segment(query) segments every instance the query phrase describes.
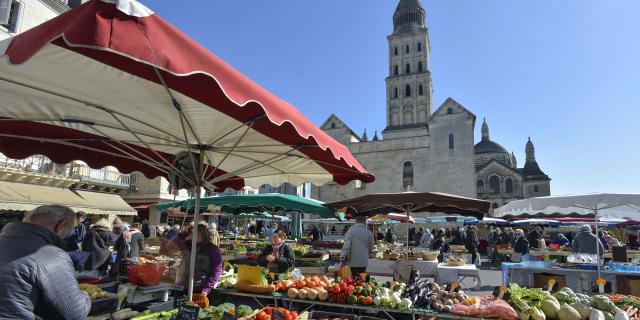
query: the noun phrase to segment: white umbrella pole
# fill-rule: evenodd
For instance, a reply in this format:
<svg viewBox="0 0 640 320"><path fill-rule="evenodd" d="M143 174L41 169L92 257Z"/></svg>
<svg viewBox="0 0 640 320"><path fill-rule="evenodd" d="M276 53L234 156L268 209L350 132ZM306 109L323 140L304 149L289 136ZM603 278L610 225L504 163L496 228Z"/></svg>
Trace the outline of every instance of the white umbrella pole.
<svg viewBox="0 0 640 320"><path fill-rule="evenodd" d="M596 247L597 259L596 257L597 265L597 279L600 279L601 275L601 266L600 251L599 244L601 243L599 238L598 225L598 211L597 204L594 210L595 229L596 241Z"/></svg>
<svg viewBox="0 0 640 320"><path fill-rule="evenodd" d="M406 257L408 261L408 254L410 250L410 238L409 234L410 226L408 226L407 231L407 255ZM408 210L406 210L407 222L405 223L410 224L410 211Z"/></svg>
<svg viewBox="0 0 640 320"><path fill-rule="evenodd" d="M192 229L190 264L189 272L188 289L188 296L190 301L193 301L194 280L194 276L196 259L197 243L198 235L198 229L200 205L200 186L194 187L195 195L194 225Z"/></svg>

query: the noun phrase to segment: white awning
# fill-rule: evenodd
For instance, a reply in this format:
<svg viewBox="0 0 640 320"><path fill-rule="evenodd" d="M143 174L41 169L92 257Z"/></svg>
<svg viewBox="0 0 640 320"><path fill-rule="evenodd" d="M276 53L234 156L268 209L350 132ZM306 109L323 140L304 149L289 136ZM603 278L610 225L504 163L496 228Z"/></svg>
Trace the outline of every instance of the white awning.
<svg viewBox="0 0 640 320"><path fill-rule="evenodd" d="M42 205L62 205L67 206L76 211L84 211L90 214L109 215L137 215L137 211L127 204L119 195L84 191L73 191L69 189L46 186L0 181L0 210L7 210L28 211Z"/></svg>
<svg viewBox="0 0 640 320"><path fill-rule="evenodd" d="M101 214L116 215L137 215L137 211L123 200L119 195L85 191L76 191L78 195L84 199L90 208L98 208Z"/></svg>

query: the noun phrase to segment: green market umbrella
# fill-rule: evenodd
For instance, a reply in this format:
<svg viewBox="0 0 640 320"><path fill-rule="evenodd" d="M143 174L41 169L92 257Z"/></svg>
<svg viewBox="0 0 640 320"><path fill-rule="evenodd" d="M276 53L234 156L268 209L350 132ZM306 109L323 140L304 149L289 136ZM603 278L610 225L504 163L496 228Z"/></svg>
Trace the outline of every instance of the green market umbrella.
<svg viewBox="0 0 640 320"><path fill-rule="evenodd" d="M268 194L242 195L236 195L200 198L200 210L228 213L237 215L244 213L249 214L257 212L263 212L294 211L318 215L324 218L334 217L334 212L325 206L323 202L293 195L272 193ZM186 212L194 211L195 201L190 199L181 201L157 204L155 207L158 211L175 208L179 208Z"/></svg>
<svg viewBox="0 0 640 320"><path fill-rule="evenodd" d="M286 222L291 221L288 217L276 215L273 215L269 213L265 212L261 212L259 213L255 213L247 214L243 213L238 215L230 214L225 214L225 216L231 216L238 219L246 219L267 220L271 220L279 222Z"/></svg>

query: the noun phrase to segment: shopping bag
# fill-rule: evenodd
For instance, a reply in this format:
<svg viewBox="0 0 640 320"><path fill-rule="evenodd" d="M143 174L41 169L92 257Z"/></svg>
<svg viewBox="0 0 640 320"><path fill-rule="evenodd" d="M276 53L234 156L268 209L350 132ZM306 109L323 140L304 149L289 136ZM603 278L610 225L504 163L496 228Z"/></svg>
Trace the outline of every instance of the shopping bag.
<svg viewBox="0 0 640 320"><path fill-rule="evenodd" d="M338 277L345 279L350 278L348 279L353 279L353 277L351 269L349 266L342 266L342 267L338 272Z"/></svg>

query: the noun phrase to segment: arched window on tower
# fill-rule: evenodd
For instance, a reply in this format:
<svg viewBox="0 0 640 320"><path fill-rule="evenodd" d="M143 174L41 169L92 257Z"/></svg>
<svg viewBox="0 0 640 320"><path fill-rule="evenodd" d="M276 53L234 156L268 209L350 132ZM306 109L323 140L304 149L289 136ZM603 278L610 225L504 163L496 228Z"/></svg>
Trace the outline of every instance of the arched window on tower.
<svg viewBox="0 0 640 320"><path fill-rule="evenodd" d="M505 181L505 193L513 193L513 180L511 178L507 178Z"/></svg>
<svg viewBox="0 0 640 320"><path fill-rule="evenodd" d="M397 56L398 54L398 47L394 47L394 55Z"/></svg>
<svg viewBox="0 0 640 320"><path fill-rule="evenodd" d="M454 149L454 136L453 134L449 134L449 149Z"/></svg>
<svg viewBox="0 0 640 320"><path fill-rule="evenodd" d="M500 180L497 175L496 177L495 175L489 178L489 192L494 194L499 193L500 193Z"/></svg>
<svg viewBox="0 0 640 320"><path fill-rule="evenodd" d="M418 64L418 72L423 72L423 64L421 60Z"/></svg>
<svg viewBox="0 0 640 320"><path fill-rule="evenodd" d="M412 164L410 161L406 161L403 165L403 187L406 191L409 187L413 186L413 169Z"/></svg>
<svg viewBox="0 0 640 320"><path fill-rule="evenodd" d="M398 65L395 65L394 68L394 76L398 76L399 72L399 68Z"/></svg>
<svg viewBox="0 0 640 320"><path fill-rule="evenodd" d="M407 43L405 50L405 53L408 53L406 54L410 53L410 47Z"/></svg>
<svg viewBox="0 0 640 320"><path fill-rule="evenodd" d="M485 189L484 182L483 180L477 180L477 193L479 194L483 194L485 193Z"/></svg>
<svg viewBox="0 0 640 320"><path fill-rule="evenodd" d="M418 95L422 96L424 93L424 89L422 84L421 83L418 87Z"/></svg>
<svg viewBox="0 0 640 320"><path fill-rule="evenodd" d="M393 97L394 99L398 99L398 88L396 87L394 87Z"/></svg>
<svg viewBox="0 0 640 320"><path fill-rule="evenodd" d="M406 64L405 67L405 74L409 74L411 73L411 69L410 64Z"/></svg>
<svg viewBox="0 0 640 320"><path fill-rule="evenodd" d="M411 87L408 83L405 87L405 97L410 97L411 95Z"/></svg>
<svg viewBox="0 0 640 320"><path fill-rule="evenodd" d="M417 47L417 51L420 52L422 51L422 43L420 42L418 42Z"/></svg>

